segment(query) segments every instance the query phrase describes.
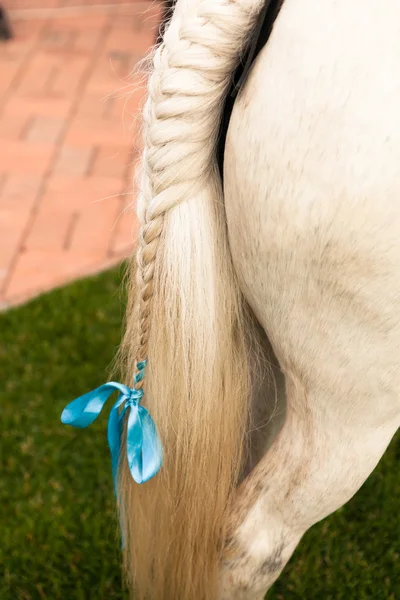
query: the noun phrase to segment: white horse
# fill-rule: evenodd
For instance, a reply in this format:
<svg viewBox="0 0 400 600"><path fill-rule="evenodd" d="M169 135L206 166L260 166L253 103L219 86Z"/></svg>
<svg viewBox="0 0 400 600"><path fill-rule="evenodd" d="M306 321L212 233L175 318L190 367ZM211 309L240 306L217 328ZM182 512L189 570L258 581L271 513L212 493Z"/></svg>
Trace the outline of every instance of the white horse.
<svg viewBox="0 0 400 600"><path fill-rule="evenodd" d="M124 463L119 484L127 569L137 600L261 600L287 562L306 530L350 500L374 469L400 424L400 2L388 0L285 0L272 32L235 104L226 142L223 187L216 166L216 145L223 104L235 68L257 22L264 0L179 0L161 45L155 50L144 116L144 144L139 211L142 227L138 253L137 284L131 294L123 352L130 382L137 360L148 358L143 404L151 413L164 446L164 464L159 474L143 486L134 483Z"/></svg>

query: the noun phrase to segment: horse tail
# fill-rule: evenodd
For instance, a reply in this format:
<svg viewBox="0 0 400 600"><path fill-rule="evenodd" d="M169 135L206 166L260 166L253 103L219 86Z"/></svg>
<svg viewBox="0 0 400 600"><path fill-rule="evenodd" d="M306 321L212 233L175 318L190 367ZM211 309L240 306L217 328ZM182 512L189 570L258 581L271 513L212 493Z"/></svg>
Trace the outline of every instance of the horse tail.
<svg viewBox="0 0 400 600"><path fill-rule="evenodd" d="M216 146L223 103L235 69L264 0L178 0L162 43L155 49L144 112L144 143L140 197L138 210L141 228L137 254L136 282L131 287L122 352L130 382L138 361L148 358L147 372L143 382L143 402L156 424L164 449L164 464L156 477L141 486L133 482L126 464L121 465L119 493L125 548L124 555L127 574L137 600L213 600L218 594L218 567L224 543L224 517L243 465L245 432L249 409L250 370L245 307L234 276L228 242L221 181L216 163Z"/></svg>

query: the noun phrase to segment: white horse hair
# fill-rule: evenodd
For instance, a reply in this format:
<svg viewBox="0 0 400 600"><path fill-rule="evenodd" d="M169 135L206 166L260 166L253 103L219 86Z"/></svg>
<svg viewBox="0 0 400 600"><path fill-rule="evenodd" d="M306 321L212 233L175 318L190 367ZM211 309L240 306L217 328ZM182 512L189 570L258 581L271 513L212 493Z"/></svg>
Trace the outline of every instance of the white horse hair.
<svg viewBox="0 0 400 600"><path fill-rule="evenodd" d="M143 398L155 421L165 449L165 462L160 474L142 487L134 484L124 463L120 480L121 514L124 526L126 568L136 600L261 600L284 567L306 530L350 500L373 470L400 424L400 116L400 3L375 0L285 0L268 44L264 47L234 107L226 143L223 192L216 164L216 144L223 103L233 72L252 33L264 0L179 0L163 41L154 53L146 106L139 214L142 226L138 252L137 284L132 288L122 355L129 383L137 360L149 359Z"/></svg>

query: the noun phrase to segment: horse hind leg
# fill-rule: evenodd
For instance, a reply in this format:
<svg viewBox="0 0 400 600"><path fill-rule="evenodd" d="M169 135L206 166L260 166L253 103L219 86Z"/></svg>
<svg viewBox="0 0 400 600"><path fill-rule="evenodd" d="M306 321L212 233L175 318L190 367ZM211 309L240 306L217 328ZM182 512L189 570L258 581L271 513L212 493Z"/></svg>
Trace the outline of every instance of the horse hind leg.
<svg viewBox="0 0 400 600"><path fill-rule="evenodd" d="M259 349L258 364L253 373L250 418L248 434L248 456L243 475L243 479L250 474L255 467L265 455L273 443L284 423L286 414L286 394L284 377L272 347L264 331L260 327L259 340Z"/></svg>
<svg viewBox="0 0 400 600"><path fill-rule="evenodd" d="M226 600L254 600L261 599L280 574L303 535L310 527L342 506L355 494L378 463L399 424L399 419L390 419L376 428L371 412L369 427L358 424L357 411L349 418L343 402L340 409L323 416L319 406L321 390L308 390L300 381L288 375L287 380L288 415L285 423L269 451L240 486L230 517L230 533L225 559L221 567L221 599Z"/></svg>

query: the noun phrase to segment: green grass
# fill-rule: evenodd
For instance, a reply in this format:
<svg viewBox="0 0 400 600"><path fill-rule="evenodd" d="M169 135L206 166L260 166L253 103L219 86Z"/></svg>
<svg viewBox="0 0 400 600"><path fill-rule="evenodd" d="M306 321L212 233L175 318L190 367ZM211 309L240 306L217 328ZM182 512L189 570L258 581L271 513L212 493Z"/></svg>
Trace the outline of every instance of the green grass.
<svg viewBox="0 0 400 600"><path fill-rule="evenodd" d="M81 600L124 599L120 573L119 544L105 427L107 415L103 414L93 426L83 432L60 424L60 415L65 404L78 395L104 382L120 336L123 307L120 290L120 270L109 272L46 295L25 306L0 315L0 423L0 600ZM344 508L308 532L282 576L267 596L269 600L338 600L391 599L400 598L400 473L400 446L397 438L359 494Z"/></svg>

